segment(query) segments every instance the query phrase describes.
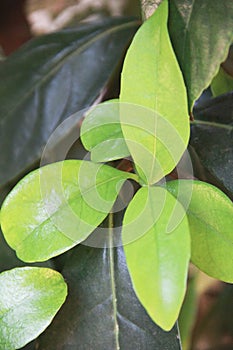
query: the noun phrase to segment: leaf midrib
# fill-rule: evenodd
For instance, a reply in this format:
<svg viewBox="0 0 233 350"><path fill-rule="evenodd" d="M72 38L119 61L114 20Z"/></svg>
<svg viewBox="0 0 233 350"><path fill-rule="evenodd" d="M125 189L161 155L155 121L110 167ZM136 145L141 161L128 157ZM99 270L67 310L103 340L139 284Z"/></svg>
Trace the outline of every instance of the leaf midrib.
<svg viewBox="0 0 233 350"><path fill-rule="evenodd" d="M78 48L77 47L72 51L70 51L61 58L53 68L49 70L50 71L35 83L33 83L31 88L26 92L24 96L20 98L18 103L7 113L6 113L2 119L2 123L3 122L18 108L23 104L30 95L32 95L34 90L42 86L44 82L48 80L53 74L57 70L61 67L66 59L79 54L87 49L93 43L116 31L120 28L122 29L122 30L127 28L134 27L135 25L135 21L133 21L133 22L116 25L115 26L104 31L88 40L85 44Z"/></svg>
<svg viewBox="0 0 233 350"><path fill-rule="evenodd" d="M68 205L63 203L62 204L62 205L58 207L58 208L54 213L44 220L25 236L23 240L20 241L17 245L15 249L18 250L16 249L24 243L28 238L30 236L35 232L37 231L38 227L45 225L48 222L54 217L58 214L57 213L65 207ZM73 203L74 202L81 197L82 197L82 193L86 194L87 193L92 190L95 186L96 185L94 185L84 192L81 193L81 191L80 191L70 198L69 203ZM98 187L108 183L114 180L114 181L118 178L123 181L124 179L126 182L127 178L128 177L123 178L118 175L112 178L109 178L106 180L99 182L97 186ZM66 236L63 232L60 231L58 231L62 233L65 238L70 240L72 243L76 243L76 241L71 239L71 238ZM101 214L108 214L105 212L101 212ZM86 223L91 226L93 225L91 224L90 224ZM114 202L114 201L115 200L111 201Z"/></svg>
<svg viewBox="0 0 233 350"><path fill-rule="evenodd" d="M114 328L114 332L115 340L116 350L120 350L119 335L119 326L117 316L117 301L116 288L115 277L114 262L114 258L113 235L113 229L114 225L113 220L113 213L110 213L108 222L109 228L108 226L109 232L109 247L106 248L109 249L109 254L110 274L110 278L112 294L113 315Z"/></svg>

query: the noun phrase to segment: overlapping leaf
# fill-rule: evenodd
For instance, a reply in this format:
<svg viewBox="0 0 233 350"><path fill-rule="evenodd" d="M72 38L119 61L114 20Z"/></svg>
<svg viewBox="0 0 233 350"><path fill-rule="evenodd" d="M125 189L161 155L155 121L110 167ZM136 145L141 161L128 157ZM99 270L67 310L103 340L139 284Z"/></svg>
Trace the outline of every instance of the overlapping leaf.
<svg viewBox="0 0 233 350"><path fill-rule="evenodd" d="M120 106L120 116L122 129L127 145L136 165L138 171L144 182L152 184L160 180L163 176L167 174L174 168L181 157L187 145L189 137L189 120L187 110L187 100L186 91L180 69L171 45L166 24L168 13L168 7L167 0L165 0L154 13L140 28L136 34L125 58L122 74L121 85L120 102L126 103Z"/></svg>
<svg viewBox="0 0 233 350"><path fill-rule="evenodd" d="M135 291L140 301L145 308L152 319L161 327L166 330L171 329L177 319L183 300L186 288L186 282L188 266L190 255L190 242L188 222L183 207L164 188L156 187L147 188L145 187L139 190L127 208L123 222L122 237L127 264ZM179 213L181 220L168 230L168 222L172 217L175 206Z"/></svg>
<svg viewBox="0 0 233 350"><path fill-rule="evenodd" d="M233 282L233 271L232 267L233 255L233 235L232 231L233 223L233 206L231 200L217 188L206 183L198 181L180 180L167 183L167 187L176 197L179 189L179 199L181 203L186 200L186 195L192 186L192 198L187 213L189 221L191 237L191 257L194 264L206 273L215 278L228 282Z"/></svg>
<svg viewBox="0 0 233 350"><path fill-rule="evenodd" d="M217 96L228 92L233 91L233 77L229 75L225 72L223 68L220 67L218 74L216 75L212 81L211 86L211 90L213 94L213 96Z"/></svg>
<svg viewBox="0 0 233 350"><path fill-rule="evenodd" d="M213 78L217 74L220 63L224 61L227 55L229 47L233 40L233 2L226 0L219 1L217 0L169 0L169 31L174 49L182 71L188 92L189 108L191 110L195 101L200 95L203 90L209 86Z"/></svg>
<svg viewBox="0 0 233 350"><path fill-rule="evenodd" d="M51 322L57 312L65 301L67 293L67 287L61 275L55 271L47 268L23 267L25 268L18 268L4 272L0 274L0 346L1 350L13 350L18 349L28 343L42 333Z"/></svg>
<svg viewBox="0 0 233 350"><path fill-rule="evenodd" d="M89 111L84 120L82 124L81 131L81 136L82 142L84 146L87 150L91 151L91 159L96 162L104 162L117 159L123 158L129 155L129 151L125 142L120 123L120 107L119 100L111 100L100 104L94 107Z"/></svg>
<svg viewBox="0 0 233 350"><path fill-rule="evenodd" d="M98 249L82 245L75 247L71 252L67 253L66 262L62 272L69 286L69 295L63 308L50 327L37 341L37 350L49 350L61 347L64 350L74 348L102 350L107 349L111 350L124 349L130 350L167 349L180 350L177 325L169 332L165 332L152 321L143 308L135 295L130 279L122 247L113 248L106 242L105 248ZM114 226L122 224L114 214ZM109 231L108 239L111 239Z"/></svg>
<svg viewBox="0 0 233 350"><path fill-rule="evenodd" d="M52 164L39 169L31 173L21 180L11 192L3 204L1 214L1 227L6 240L11 247L16 250L18 257L23 260L28 262L39 261L44 261L65 251L84 240L104 219L111 209L123 183L128 178L135 178L135 175L123 172L108 166L83 161L73 160L69 160Z"/></svg>

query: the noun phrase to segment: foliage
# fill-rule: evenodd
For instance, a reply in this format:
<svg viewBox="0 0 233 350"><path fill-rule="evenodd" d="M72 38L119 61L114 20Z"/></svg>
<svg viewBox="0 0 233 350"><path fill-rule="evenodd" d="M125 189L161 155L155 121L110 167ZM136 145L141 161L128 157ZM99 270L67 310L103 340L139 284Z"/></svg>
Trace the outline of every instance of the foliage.
<svg viewBox="0 0 233 350"><path fill-rule="evenodd" d="M192 122L190 146L199 162L211 172L219 187L228 194L232 195L232 178L222 170L232 157L231 140L232 127L226 119L219 120L218 101L227 103L228 94L192 107L200 94L211 82L227 52L233 38L232 31L233 6L228 2L207 1L163 0L152 16L142 24L134 37L124 60L119 98L105 102L68 118L70 114L92 105L112 74L123 52L137 25L134 21L126 19L109 19L100 24L89 25L40 38L30 43L0 65L1 80L7 82L1 91L3 102L1 106L1 145L5 150L1 160L1 179L2 187L25 172L37 162L50 134L55 131L55 141L42 157L42 165L52 159L61 161L41 167L20 180L4 200L1 211L1 227L7 243L15 250L18 257L25 262L42 262L68 252L53 260L55 267L61 271L69 285L70 293L67 302L50 328L36 343L35 349L50 349L56 332L56 348L74 346L80 343L80 348L112 349L165 348L179 349L176 323L185 295L189 261L210 275L224 281L233 283L233 274L231 269L233 236L231 231L233 208L230 199L217 187L198 180L180 180L181 167L190 137L189 111L199 118ZM5 315L0 321L0 341L2 349L19 348L38 336L47 326L64 301L67 287L58 272L43 268L22 267L0 273L0 278L6 297L0 299L0 314ZM72 132L78 133L77 125L83 113L87 114L81 127L81 142L91 154L91 160L62 160L52 156L64 146L63 140L73 143ZM20 307L15 320L6 323L4 317L15 310L14 296L25 293L27 301L19 299ZM203 150L205 143L216 144L217 135L221 135L220 152L225 153L223 158L209 147ZM129 187L135 192L125 203L124 195ZM23 336L17 333L18 317L23 325ZM32 328L27 322L32 322L28 309L33 311L33 316L37 321ZM121 159L129 156L130 168L121 170L126 161ZM175 167L178 177L172 181L167 181ZM209 117L211 107L216 108L216 120ZM21 283L15 286L12 276L20 279ZM82 149L78 147L78 157L82 158ZM20 70L26 71L24 76L17 74ZM225 152L225 141L230 151ZM55 129L63 121L62 128ZM188 178L193 176L189 169ZM8 79L9 71L13 77Z"/></svg>

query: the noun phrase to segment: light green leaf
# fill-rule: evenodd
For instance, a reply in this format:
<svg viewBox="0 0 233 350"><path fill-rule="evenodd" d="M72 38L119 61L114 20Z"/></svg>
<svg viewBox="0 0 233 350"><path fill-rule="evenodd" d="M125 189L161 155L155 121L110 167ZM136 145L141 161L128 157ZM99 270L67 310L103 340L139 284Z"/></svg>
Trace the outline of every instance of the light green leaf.
<svg viewBox="0 0 233 350"><path fill-rule="evenodd" d="M91 157L92 161L97 162L104 162L118 159L123 158L129 156L129 151L124 139L121 128L119 112L120 112L119 104L119 100L111 100L100 104L92 108L87 114L82 124L81 129L81 139L84 146L87 150L91 151Z"/></svg>
<svg viewBox="0 0 233 350"><path fill-rule="evenodd" d="M167 28L168 7L167 0L165 0L158 8L155 12L140 28L136 34L126 56L124 63L121 82L120 107L120 116L122 129L125 140L136 165L139 174L145 183L153 184L172 171L180 159L187 146L189 135L189 122L186 91L182 75L171 45Z"/></svg>
<svg viewBox="0 0 233 350"><path fill-rule="evenodd" d="M127 264L135 291L140 301L152 319L161 327L166 330L170 330L177 319L185 293L188 266L190 255L190 241L188 223L185 212L183 208L166 189L159 187L143 187L137 193L127 208L124 218L122 236ZM178 225L173 225L173 230L168 230L168 224L172 217L175 206L179 212L181 219Z"/></svg>
<svg viewBox="0 0 233 350"><path fill-rule="evenodd" d="M21 180L11 192L3 203L1 214L1 227L6 240L11 247L16 250L17 256L25 262L43 261L60 254L86 239L89 234L103 221L111 209L123 183L129 178L135 178L135 175L120 171L111 167L105 165L92 163L87 161L71 160L51 164L34 171Z"/></svg>
<svg viewBox="0 0 233 350"><path fill-rule="evenodd" d="M193 263L204 272L213 277L231 283L233 282L233 270L232 266L233 258L233 234L232 230L233 224L233 206L231 201L225 194L215 187L209 184L199 181L182 180L167 182L167 189L176 196L179 189L179 200L183 203L186 199L186 195L190 190L190 185L192 188L192 195L190 204L187 213L189 221L191 237L191 258Z"/></svg>
<svg viewBox="0 0 233 350"><path fill-rule="evenodd" d="M51 322L57 312L65 301L67 294L67 287L61 275L55 271L47 268L26 267L22 268L17 268L4 272L0 274L0 346L1 350L12 350L21 348L35 338L44 331Z"/></svg>
<svg viewBox="0 0 233 350"><path fill-rule="evenodd" d="M216 75L212 81L211 86L211 90L214 97L228 92L233 91L233 77L232 77L224 71L224 69L220 67L218 74Z"/></svg>
<svg viewBox="0 0 233 350"><path fill-rule="evenodd" d="M174 49L178 59L181 69L183 73L188 93L189 107L191 110L195 101L201 94L203 90L209 86L213 78L217 74L220 63L224 61L227 56L229 47L233 39L233 2L228 0L173 0L169 0L169 31Z"/></svg>

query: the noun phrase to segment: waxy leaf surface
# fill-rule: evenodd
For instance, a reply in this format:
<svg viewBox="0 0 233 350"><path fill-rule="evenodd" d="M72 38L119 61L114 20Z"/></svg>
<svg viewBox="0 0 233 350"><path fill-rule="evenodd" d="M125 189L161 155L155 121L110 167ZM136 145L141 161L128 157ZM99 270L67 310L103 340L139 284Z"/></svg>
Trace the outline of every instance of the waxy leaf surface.
<svg viewBox="0 0 233 350"><path fill-rule="evenodd" d="M232 175L233 171L233 112L233 94L232 92L197 104L194 110L195 121L192 124L190 144L194 154L193 161L195 166L196 159L200 164L199 169L194 174L201 180L210 182L219 187L229 196L233 199L233 179Z"/></svg>
<svg viewBox="0 0 233 350"><path fill-rule="evenodd" d="M154 322L155 322L162 328L166 330L170 330L177 320L186 289L186 285L187 273L190 255L190 242L188 222L184 209L170 193L165 189L161 187L154 187L148 188L144 187L139 190L127 208L123 222L122 237L127 264L135 291L140 301ZM178 224L174 222L168 231L168 226L169 220L172 220L174 207L181 218Z"/></svg>
<svg viewBox="0 0 233 350"><path fill-rule="evenodd" d="M217 188L206 183L198 181L181 180L167 183L167 189L176 196L179 190L179 200L182 203L186 201L186 194L190 192L190 188L192 188L192 195L187 214L189 221L191 237L191 257L192 261L196 266L209 275L217 279L232 283L233 281L233 271L232 267L233 257L233 234L232 230L233 224L233 206L231 200Z"/></svg>
<svg viewBox="0 0 233 350"><path fill-rule="evenodd" d="M89 23L83 24L78 27L39 37L29 42L8 58L0 66L0 94L1 98L0 111L0 149L5 151L0 154L0 186L24 173L38 162L49 137L60 124L74 113L92 105L102 93L123 56L126 49L138 25L137 21L126 18L108 18L96 23Z"/></svg>
<svg viewBox="0 0 233 350"><path fill-rule="evenodd" d="M16 186L10 193L3 204L1 214L1 225L3 233L7 242L16 252L19 258L26 262L43 261L62 253L77 244L83 241L104 219L111 209L114 203L122 185L127 178L134 178L135 175L120 171L111 167L105 165L92 163L87 161L71 160L55 163L41 168L32 172L19 182Z"/></svg>
<svg viewBox="0 0 233 350"><path fill-rule="evenodd" d="M121 126L126 143L133 158L140 176L145 183L153 184L172 171L180 159L187 145L189 137L189 122L186 91L182 75L170 42L167 26L168 8L168 2L165 0L158 8L155 12L138 30L126 55L122 72L121 85L120 102L126 103L127 105L120 106L120 112Z"/></svg>
<svg viewBox="0 0 233 350"><path fill-rule="evenodd" d="M233 1L225 0L220 1L216 0L169 0L169 31L174 50L177 56L184 78L188 93L189 109L191 110L195 101L201 94L203 90L207 88L218 71L220 63L226 59L228 51L233 39Z"/></svg>
<svg viewBox="0 0 233 350"><path fill-rule="evenodd" d="M233 91L233 77L225 72L223 68L220 67L218 74L215 76L211 84L211 90L213 94L214 97L221 95L228 92Z"/></svg>
<svg viewBox="0 0 233 350"><path fill-rule="evenodd" d="M152 349L159 350L164 349L180 350L177 325L169 332L165 332L152 321L136 297L130 279L122 247L110 247L106 241L106 248L95 248L81 244L65 254L67 260L62 272L69 287L69 294L66 303L50 327L37 340L37 348L32 350L49 350L59 348L63 350L77 349L114 350L122 349L133 350L137 349L144 350ZM115 226L121 224L114 219Z"/></svg>
<svg viewBox="0 0 233 350"><path fill-rule="evenodd" d="M87 150L91 151L91 159L95 162L104 162L117 159L122 158L129 156L129 151L125 142L120 123L120 107L119 100L111 100L100 104L92 108L87 114L82 124L81 129L81 136L82 142L84 146Z"/></svg>
<svg viewBox="0 0 233 350"><path fill-rule="evenodd" d="M14 350L20 348L35 338L47 328L66 299L67 291L67 287L61 275L57 272L53 270L45 268L26 267L22 268L17 268L0 273L0 346L1 350Z"/></svg>

